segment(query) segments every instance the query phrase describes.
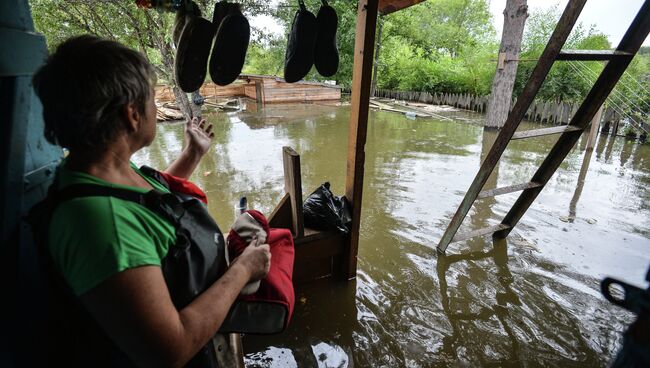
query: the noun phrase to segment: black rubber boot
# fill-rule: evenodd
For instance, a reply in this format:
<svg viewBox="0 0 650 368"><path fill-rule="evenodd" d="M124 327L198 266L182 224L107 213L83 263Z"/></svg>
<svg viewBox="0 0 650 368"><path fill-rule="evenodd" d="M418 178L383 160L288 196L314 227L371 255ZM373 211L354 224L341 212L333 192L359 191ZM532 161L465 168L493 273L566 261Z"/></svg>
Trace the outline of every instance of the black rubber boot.
<svg viewBox="0 0 650 368"><path fill-rule="evenodd" d="M207 64L213 37L214 37L214 28L211 22L201 17L189 17L183 30L179 38L175 63L175 74L176 80L180 88L185 92L190 93L199 89L204 82L207 71Z"/></svg>
<svg viewBox="0 0 650 368"><path fill-rule="evenodd" d="M317 14L317 33L314 50L314 64L318 72L323 76L328 77L332 76L337 72L339 64L339 54L337 46L336 37L338 22L338 18L335 9L327 4L327 0L321 0L322 4Z"/></svg>
<svg viewBox="0 0 650 368"><path fill-rule="evenodd" d="M218 85L224 86L229 84L236 80L240 73L243 67L250 37L250 24L241 12L239 4L222 1L215 4L215 8L213 16L213 24L216 30L216 34L210 60L209 69L212 80Z"/></svg>
<svg viewBox="0 0 650 368"><path fill-rule="evenodd" d="M286 82L293 83L302 79L310 70L314 62L314 46L316 38L317 27L316 22L316 17L310 12L306 8L303 1L299 0L300 7L294 17L286 51L285 58L284 78Z"/></svg>
<svg viewBox="0 0 650 368"><path fill-rule="evenodd" d="M173 41L175 46L178 47L180 36L185 26L187 19L193 17L200 17L201 13L199 7L194 1L190 1L186 6L179 8L176 12L173 30Z"/></svg>

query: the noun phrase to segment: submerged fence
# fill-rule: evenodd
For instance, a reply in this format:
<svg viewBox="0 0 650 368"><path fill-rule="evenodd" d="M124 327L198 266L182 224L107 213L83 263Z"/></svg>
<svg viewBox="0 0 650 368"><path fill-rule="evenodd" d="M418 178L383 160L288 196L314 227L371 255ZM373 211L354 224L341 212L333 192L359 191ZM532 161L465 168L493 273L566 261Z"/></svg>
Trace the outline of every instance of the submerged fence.
<svg viewBox="0 0 650 368"><path fill-rule="evenodd" d="M480 113L486 113L489 96L480 96L469 94L441 93L435 93L412 91L406 91L384 90L376 89L374 97L384 98L432 104L437 105L447 105L462 109L474 111ZM561 125L567 124L578 109L579 105L574 103L547 101L536 100L532 103L525 116L526 120ZM621 115L612 108L608 107L603 114L603 123L617 122L621 120ZM511 105L511 109L516 101L515 99Z"/></svg>

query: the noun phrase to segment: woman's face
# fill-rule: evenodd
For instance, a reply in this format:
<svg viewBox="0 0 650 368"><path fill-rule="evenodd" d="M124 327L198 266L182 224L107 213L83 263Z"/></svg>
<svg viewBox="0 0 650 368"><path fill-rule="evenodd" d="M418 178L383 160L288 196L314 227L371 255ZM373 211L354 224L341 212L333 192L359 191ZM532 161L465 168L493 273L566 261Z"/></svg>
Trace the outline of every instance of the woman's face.
<svg viewBox="0 0 650 368"><path fill-rule="evenodd" d="M150 145L155 137L156 133L157 113L157 109L155 103L155 91L153 85L150 90L149 98L145 104L144 114L143 115L142 130L144 146Z"/></svg>

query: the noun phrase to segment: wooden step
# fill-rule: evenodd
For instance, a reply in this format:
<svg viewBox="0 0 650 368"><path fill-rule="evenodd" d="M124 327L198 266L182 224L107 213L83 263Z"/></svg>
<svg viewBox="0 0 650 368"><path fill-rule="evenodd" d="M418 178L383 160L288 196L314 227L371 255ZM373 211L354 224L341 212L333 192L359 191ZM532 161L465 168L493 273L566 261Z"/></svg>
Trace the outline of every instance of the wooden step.
<svg viewBox="0 0 650 368"><path fill-rule="evenodd" d="M530 130L520 131L515 132L512 137L511 140L523 139L547 135L565 133L563 132L581 131L582 129L578 127L570 125L563 126L557 126L553 127Z"/></svg>
<svg viewBox="0 0 650 368"><path fill-rule="evenodd" d="M633 54L627 52L615 50L561 50L556 59L556 60L577 61L577 60L584 61L605 61L613 59L617 57L632 57Z"/></svg>
<svg viewBox="0 0 650 368"><path fill-rule="evenodd" d="M465 233L459 233L455 235L451 242L457 242L467 240L476 237L494 233L503 230L510 229L510 226L505 224L499 224L481 229L480 229Z"/></svg>
<svg viewBox="0 0 650 368"><path fill-rule="evenodd" d="M477 199L492 197L499 195L507 194L528 189L540 187L543 185L536 182L528 182L526 183L518 184L505 187L486 190L482 191L478 194Z"/></svg>

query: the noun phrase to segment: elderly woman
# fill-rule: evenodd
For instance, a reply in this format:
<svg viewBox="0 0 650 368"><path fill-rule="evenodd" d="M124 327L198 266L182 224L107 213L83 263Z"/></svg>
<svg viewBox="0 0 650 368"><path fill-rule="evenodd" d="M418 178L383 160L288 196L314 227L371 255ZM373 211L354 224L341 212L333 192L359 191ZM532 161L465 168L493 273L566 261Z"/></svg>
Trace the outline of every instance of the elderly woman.
<svg viewBox="0 0 650 368"><path fill-rule="evenodd" d="M270 256L268 245L249 247L230 265L225 273L182 308L178 308L170 295L169 281L164 276L160 266L178 237L173 225L168 219L140 204L109 196L85 196L60 203L51 214L47 248L53 267L98 329L124 358L120 360L104 352L84 365L183 366L195 356L215 335L240 291L247 283L263 278L269 270ZM118 43L89 36L82 36L63 42L34 77L34 85L43 105L46 139L69 150L69 154L58 170L55 191L77 184L90 184L141 193L151 192L168 193L169 189L134 166L129 160L133 154L153 141L156 134L156 107L154 101L154 71L143 55ZM185 129L185 146L179 158L171 164L165 173L188 179L211 143L211 129L203 120L191 119ZM95 349L111 351L107 346L95 346L84 352L86 359L93 359Z"/></svg>

